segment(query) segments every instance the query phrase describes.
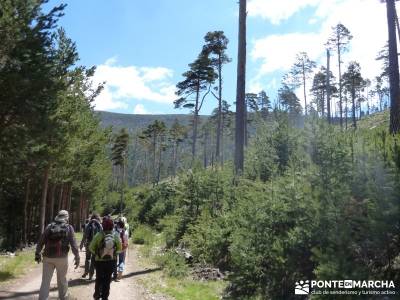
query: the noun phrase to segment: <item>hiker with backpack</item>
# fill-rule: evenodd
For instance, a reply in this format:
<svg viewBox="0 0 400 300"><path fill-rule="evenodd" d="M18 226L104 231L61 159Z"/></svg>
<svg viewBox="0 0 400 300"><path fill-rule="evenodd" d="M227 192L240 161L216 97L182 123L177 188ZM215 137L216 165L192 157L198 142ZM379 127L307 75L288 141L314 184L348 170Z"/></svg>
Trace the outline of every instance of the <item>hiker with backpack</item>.
<svg viewBox="0 0 400 300"><path fill-rule="evenodd" d="M91 219L85 228L84 236L81 243L81 251L82 249L82 243L84 240L85 250L86 248L85 264L85 268L84 273L81 278L85 278L89 273L89 280L92 280L94 274L95 266L95 256L90 252L89 247L89 246L95 235L103 230L100 222L100 218L99 214L95 213L93 213Z"/></svg>
<svg viewBox="0 0 400 300"><path fill-rule="evenodd" d="M110 285L113 272L116 265L117 254L122 250L121 241L118 235L113 232L114 226L114 222L109 216L103 217L102 223L103 231L96 234L89 246L89 250L95 255L95 262L96 274L94 299L98 299L107 300L109 295Z"/></svg>
<svg viewBox="0 0 400 300"><path fill-rule="evenodd" d="M52 223L47 226L40 238L37 245L35 255L35 261L39 263L42 261L42 249L44 245L43 258L43 266L42 281L39 294L39 300L46 300L48 299L51 280L55 269L57 273L57 282L59 299L63 300L68 298L68 284L66 276L68 269L68 254L70 246L75 257L75 268L78 268L80 260L78 247L76 242L74 230L72 226L68 224L69 218L69 213L65 210L60 210Z"/></svg>
<svg viewBox="0 0 400 300"><path fill-rule="evenodd" d="M116 225L116 232L119 236L121 240L122 247L122 251L118 254L118 260L114 273L114 280L118 281L122 279L122 274L124 270L126 254L128 246L128 239L129 239L127 230L125 228L125 224L124 219L122 216L118 221Z"/></svg>

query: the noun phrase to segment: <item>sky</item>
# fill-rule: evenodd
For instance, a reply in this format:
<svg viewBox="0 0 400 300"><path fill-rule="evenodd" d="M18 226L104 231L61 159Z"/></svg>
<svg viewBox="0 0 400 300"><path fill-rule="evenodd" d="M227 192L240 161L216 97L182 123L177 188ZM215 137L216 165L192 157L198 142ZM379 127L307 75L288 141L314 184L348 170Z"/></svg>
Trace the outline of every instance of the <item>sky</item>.
<svg viewBox="0 0 400 300"><path fill-rule="evenodd" d="M66 3L65 16L58 22L76 43L80 58L79 64L98 67L93 79L94 84L105 82L105 88L95 101L95 109L130 114L155 114L188 113L188 109L174 109L175 85L183 79L182 75L199 54L204 43L204 36L208 31L223 30L229 41L227 53L233 61L223 67L223 98L234 107L236 91L237 38L238 24L238 0L72 0L65 1L51 0L47 6ZM264 89L273 101L283 76L290 69L297 53L304 51L320 65L326 65L325 44L332 31L332 27L340 22L348 28L353 36L349 49L343 56L343 70L352 59L360 63L363 77L373 79L380 72L381 62L374 59L387 40L386 5L377 0L248 0L246 92L258 92ZM201 114L210 114L217 104L217 100L210 95L205 101ZM330 67L335 73L337 68L337 58L334 52Z"/></svg>

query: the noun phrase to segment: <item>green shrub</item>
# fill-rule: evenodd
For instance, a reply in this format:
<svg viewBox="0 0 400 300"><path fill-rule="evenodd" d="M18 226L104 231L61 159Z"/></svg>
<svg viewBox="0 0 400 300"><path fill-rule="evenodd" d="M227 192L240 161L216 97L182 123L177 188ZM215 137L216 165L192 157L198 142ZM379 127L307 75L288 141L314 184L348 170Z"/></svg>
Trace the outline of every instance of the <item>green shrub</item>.
<svg viewBox="0 0 400 300"><path fill-rule="evenodd" d="M163 235L165 242L167 248L171 248L177 246L178 242L177 238L178 234L179 225L182 219L183 218L179 215L173 215L163 218L160 222L160 230L162 230Z"/></svg>
<svg viewBox="0 0 400 300"><path fill-rule="evenodd" d="M228 268L229 260L230 230L226 216L224 215L213 217L210 215L208 211L204 211L195 224L191 225L188 230L183 239L185 246L189 247L192 255L197 262L203 263L220 267L220 268L224 269Z"/></svg>
<svg viewBox="0 0 400 300"><path fill-rule="evenodd" d="M155 260L158 265L165 271L168 276L179 278L185 277L188 273L190 268L186 265L185 258L179 255L173 250L170 250L166 252L157 256Z"/></svg>
<svg viewBox="0 0 400 300"><path fill-rule="evenodd" d="M149 226L143 225L142 224L137 226L133 233L132 238L133 243L138 244L142 244L149 245L153 243L154 239L154 234L152 230Z"/></svg>

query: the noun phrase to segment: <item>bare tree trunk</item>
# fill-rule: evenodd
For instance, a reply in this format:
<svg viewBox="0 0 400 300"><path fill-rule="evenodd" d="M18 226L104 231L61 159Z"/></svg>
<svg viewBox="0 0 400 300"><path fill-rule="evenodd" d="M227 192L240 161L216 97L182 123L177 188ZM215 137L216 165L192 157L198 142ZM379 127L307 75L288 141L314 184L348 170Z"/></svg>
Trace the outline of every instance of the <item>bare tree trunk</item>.
<svg viewBox="0 0 400 300"><path fill-rule="evenodd" d="M246 64L246 0L240 0L239 5L239 22L238 45L238 54L237 77L236 105L235 124L235 173L240 175L242 173L244 165L244 134L245 126L244 122L245 116L245 86Z"/></svg>
<svg viewBox="0 0 400 300"><path fill-rule="evenodd" d="M173 141L172 159L172 175L174 179L176 175L177 159L177 141Z"/></svg>
<svg viewBox="0 0 400 300"><path fill-rule="evenodd" d="M47 195L48 187L48 182L50 170L50 165L47 165L44 171L44 176L42 190L41 204L40 211L40 222L39 227L40 233L41 235L44 231L45 224L46 204Z"/></svg>
<svg viewBox="0 0 400 300"><path fill-rule="evenodd" d="M352 102L352 116L353 124L353 128L356 129L356 109L355 94L354 79L353 79L351 92Z"/></svg>
<svg viewBox="0 0 400 300"><path fill-rule="evenodd" d="M159 183L160 179L161 172L162 160L162 145L160 145L159 148L159 159L158 164L157 179L157 184Z"/></svg>
<svg viewBox="0 0 400 300"><path fill-rule="evenodd" d="M304 101L305 106L304 108L306 117L307 115L307 106L306 89L306 77L305 72L304 59L302 65L303 85L303 89Z"/></svg>
<svg viewBox="0 0 400 300"><path fill-rule="evenodd" d="M199 84L201 83L198 83L197 87L196 96L195 107L194 111L193 126L192 146L192 165L195 159L196 151L197 132L198 122L198 116L199 110L198 112L199 106L200 87Z"/></svg>
<svg viewBox="0 0 400 300"><path fill-rule="evenodd" d="M25 195L24 210L24 219L23 238L23 244L26 246L28 242L27 233L28 235L28 207L30 200L30 186L31 182L29 178L27 179Z"/></svg>
<svg viewBox="0 0 400 300"><path fill-rule="evenodd" d="M331 112L330 93L330 53L328 48L327 50L327 62L326 81L326 89L327 107L327 115L328 123L331 124Z"/></svg>
<svg viewBox="0 0 400 300"><path fill-rule="evenodd" d="M33 222L34 216L34 204L31 200L28 206L28 210L27 227L27 242L30 243L31 241L32 225L34 221Z"/></svg>
<svg viewBox="0 0 400 300"><path fill-rule="evenodd" d="M208 131L205 127L204 131L203 152L203 164L205 169L207 168L208 162L207 151L208 135Z"/></svg>
<svg viewBox="0 0 400 300"><path fill-rule="evenodd" d="M245 108L244 119L244 146L247 147L248 145L248 117L247 102L245 98L245 105L244 110Z"/></svg>
<svg viewBox="0 0 400 300"><path fill-rule="evenodd" d="M221 134L221 138L220 142L221 146L220 154L221 168L223 168L224 164L224 124L225 120L224 118L224 114L222 114L222 121Z"/></svg>
<svg viewBox="0 0 400 300"><path fill-rule="evenodd" d="M399 20L397 14L396 7L394 7L395 20L397 31L397 33L399 41L400 43L400 31Z"/></svg>
<svg viewBox="0 0 400 300"><path fill-rule="evenodd" d="M56 184L52 184L50 192L50 198L49 209L48 220L49 224L53 219L54 215L54 204L55 200Z"/></svg>
<svg viewBox="0 0 400 300"><path fill-rule="evenodd" d="M220 151L221 146L222 124L222 66L221 55L219 55L218 60L218 74L219 84L218 105L218 121L217 125L216 146L216 157L217 163L219 163L221 154Z"/></svg>
<svg viewBox="0 0 400 300"><path fill-rule="evenodd" d="M339 103L340 121L340 127L343 128L343 117L342 98L342 91L341 66L341 61L340 44L338 40L337 46L338 56L338 57L339 81ZM339 39L339 37L337 38Z"/></svg>
<svg viewBox="0 0 400 300"><path fill-rule="evenodd" d="M157 142L156 144L157 137L155 131L153 133L153 139L152 143L153 151L153 159L152 163L153 175L153 183L157 182L156 181L157 176L156 167L156 150Z"/></svg>
<svg viewBox="0 0 400 300"><path fill-rule="evenodd" d="M64 185L64 184L65 183L61 183L60 188L59 198L58 199L57 212L61 210L63 202Z"/></svg>
<svg viewBox="0 0 400 300"><path fill-rule="evenodd" d="M387 15L388 29L389 51L389 70L390 92L390 99L391 103L390 112L390 133L394 134L400 131L400 97L399 74L399 68L398 61L397 48L395 22L395 0L386 0Z"/></svg>
<svg viewBox="0 0 400 300"><path fill-rule="evenodd" d="M72 193L72 182L70 182L68 186L67 204L67 211L70 212L71 210Z"/></svg>
<svg viewBox="0 0 400 300"><path fill-rule="evenodd" d="M345 99L345 110L344 108L345 112L345 117L344 115L345 123L345 128L347 131L348 125L348 102L346 97Z"/></svg>
<svg viewBox="0 0 400 300"><path fill-rule="evenodd" d="M79 203L79 207L77 221L77 230L81 231L82 220L83 210L83 198L84 200L82 189L80 192Z"/></svg>

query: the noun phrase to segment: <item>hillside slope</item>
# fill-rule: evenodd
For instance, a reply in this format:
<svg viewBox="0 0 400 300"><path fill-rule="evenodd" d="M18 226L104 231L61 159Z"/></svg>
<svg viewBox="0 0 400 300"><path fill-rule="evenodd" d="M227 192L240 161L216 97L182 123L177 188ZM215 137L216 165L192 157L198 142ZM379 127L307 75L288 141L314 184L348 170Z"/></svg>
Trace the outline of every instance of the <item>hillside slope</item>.
<svg viewBox="0 0 400 300"><path fill-rule="evenodd" d="M146 127L152 123L156 120L162 121L169 127L177 120L183 125L189 125L193 117L189 114L167 114L151 115L127 114L117 113L102 111L95 111L99 115L102 127L107 127L111 126L116 129L121 128L126 128L130 131L135 131ZM200 116L200 121L205 121L209 116Z"/></svg>

